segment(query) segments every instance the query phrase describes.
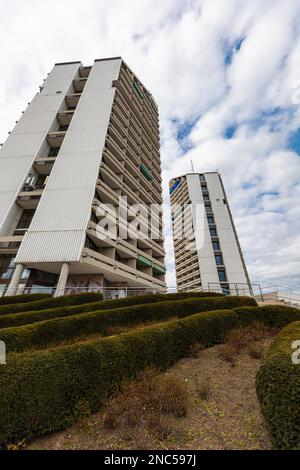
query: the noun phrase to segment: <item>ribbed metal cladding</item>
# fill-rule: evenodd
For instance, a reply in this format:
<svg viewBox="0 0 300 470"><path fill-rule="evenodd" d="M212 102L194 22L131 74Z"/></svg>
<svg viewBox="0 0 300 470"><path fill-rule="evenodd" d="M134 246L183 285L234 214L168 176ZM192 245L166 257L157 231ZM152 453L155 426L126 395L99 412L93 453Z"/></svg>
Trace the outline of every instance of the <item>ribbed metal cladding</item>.
<svg viewBox="0 0 300 470"><path fill-rule="evenodd" d="M53 69L49 75L45 83L49 89L43 89L36 95L0 150L0 232L7 224L7 220L10 216L10 211L12 211L18 194L34 161L46 138L47 133L53 122L59 109L63 103L65 94L71 85L74 77L79 66L73 64L62 70Z"/></svg>
<svg viewBox="0 0 300 470"><path fill-rule="evenodd" d="M96 62L92 68L57 157L46 187L44 191L29 230L22 243L15 262L49 262L78 261L83 247L93 199L107 131L107 127L115 91L112 87L112 81L118 77L121 60L110 60L101 62ZM61 65L57 68L62 69L65 65Z"/></svg>
<svg viewBox="0 0 300 470"><path fill-rule="evenodd" d="M70 189L48 190L47 197L40 201L40 215L37 220L33 219L30 229L30 232L67 230L75 230L84 229L86 224L86 208L94 194L94 188L78 188L76 189ZM22 246L19 251L22 252Z"/></svg>
<svg viewBox="0 0 300 470"><path fill-rule="evenodd" d="M65 231L49 231L45 232L41 231L37 232L27 232L22 243L22 249L20 249L16 259L16 263L56 262L65 262L63 261L73 262L78 261L80 257L80 248L85 236L85 230L73 230Z"/></svg>
<svg viewBox="0 0 300 470"><path fill-rule="evenodd" d="M10 232L8 232L9 228L13 223L16 217L17 212L16 209L18 209L15 204L14 206L11 210L7 210L10 203L14 198L16 193L12 192L0 192L0 220L4 220L1 226L0 227L0 234L6 235Z"/></svg>

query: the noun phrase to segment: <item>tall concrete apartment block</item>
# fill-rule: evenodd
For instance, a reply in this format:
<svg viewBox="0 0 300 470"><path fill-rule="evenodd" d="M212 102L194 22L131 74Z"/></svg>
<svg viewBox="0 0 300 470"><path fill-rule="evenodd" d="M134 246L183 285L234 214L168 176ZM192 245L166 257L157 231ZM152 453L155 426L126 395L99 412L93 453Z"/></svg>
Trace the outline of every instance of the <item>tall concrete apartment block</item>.
<svg viewBox="0 0 300 470"><path fill-rule="evenodd" d="M177 286L178 290L207 290L229 292L233 294L248 293L251 289L250 283L225 191L220 174L216 171L202 174L194 173L175 178L170 181L170 194L172 210L173 230Z"/></svg>
<svg viewBox="0 0 300 470"><path fill-rule="evenodd" d="M56 64L0 150L0 291L13 294L29 287L33 290L40 287L57 288L59 294L64 292L66 286L72 289L96 287L145 288L165 290L164 250L162 236L162 215L158 215L156 239L121 238L117 235L115 239L100 237L96 227L106 214L98 210L102 203L115 207L118 215L119 196L127 197L128 205L142 204L148 207L153 203L162 204L162 196L158 109L153 97L120 57L96 60L93 65L87 67L78 62ZM117 219L117 227L119 231L121 221Z"/></svg>

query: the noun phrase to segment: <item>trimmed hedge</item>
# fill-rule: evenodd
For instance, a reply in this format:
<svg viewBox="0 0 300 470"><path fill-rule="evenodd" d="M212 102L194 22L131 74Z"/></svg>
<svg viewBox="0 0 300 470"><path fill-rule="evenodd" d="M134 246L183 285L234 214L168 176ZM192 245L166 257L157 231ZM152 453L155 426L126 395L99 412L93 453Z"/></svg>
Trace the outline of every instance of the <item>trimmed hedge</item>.
<svg viewBox="0 0 300 470"><path fill-rule="evenodd" d="M291 324L282 330L272 344L257 374L256 383L257 393L262 412L265 418L272 443L275 448L280 449L300 449L300 365L293 364L291 355L296 350L292 349L292 342L300 339L300 321Z"/></svg>
<svg viewBox="0 0 300 470"><path fill-rule="evenodd" d="M61 306L66 306L77 305L92 302L99 301L103 299L103 295L100 293L80 293L82 294L77 294L58 297L48 297L48 298L23 304L22 303L10 305L6 305L0 306L0 315L16 313L20 312L33 311L37 311L43 309L50 309Z"/></svg>
<svg viewBox="0 0 300 470"><path fill-rule="evenodd" d="M234 310L239 316L242 325L247 325L255 321L259 321L270 327L281 327L285 326L290 323L295 321L300 320L300 310L296 308L286 306L274 305L264 305L266 306L254 307L250 306L240 307L234 308Z"/></svg>
<svg viewBox="0 0 300 470"><path fill-rule="evenodd" d="M0 340L5 341L8 352L17 351L23 351L27 349L48 347L61 341L73 339L79 339L89 335L98 334L104 335L109 334L108 329L117 326L128 326L140 324L153 320L162 321L174 316L181 318L197 312L205 312L220 309L231 309L239 305L248 305L253 303L253 299L246 297L220 297L215 298L204 298L188 299L133 306L110 310L105 311L101 310L78 315L79 314L61 318L57 318L22 326L0 329Z"/></svg>
<svg viewBox="0 0 300 470"><path fill-rule="evenodd" d="M116 308L120 308L133 305L137 305L165 301L171 301L192 298L225 297L221 294L189 292L190 293L166 294L161 294L138 296L134 296L122 299L106 300L68 307L65 306L56 308L48 309L48 308L37 311L36 310L32 311L17 313L2 315L0 315L0 328L29 324L53 318L64 317L80 313L90 312L98 310L104 310Z"/></svg>
<svg viewBox="0 0 300 470"><path fill-rule="evenodd" d="M186 355L190 344L197 341L208 347L223 341L228 331L238 324L238 316L233 312L227 310L195 314L187 318L145 328L121 335L102 338L96 341L28 353L9 355L7 364L0 372L0 408L1 412L0 429L0 442L3 447L9 443L59 430L75 422L78 418L78 410L84 407L95 413L118 388L123 379L135 376L137 372L148 366L154 366L164 370Z"/></svg>
<svg viewBox="0 0 300 470"><path fill-rule="evenodd" d="M52 296L50 295L52 294L42 293L36 293L32 294L23 294L12 296L5 297L7 296L5 296L0 298L0 306L3 305L16 304L20 303L24 304L25 303L44 299Z"/></svg>

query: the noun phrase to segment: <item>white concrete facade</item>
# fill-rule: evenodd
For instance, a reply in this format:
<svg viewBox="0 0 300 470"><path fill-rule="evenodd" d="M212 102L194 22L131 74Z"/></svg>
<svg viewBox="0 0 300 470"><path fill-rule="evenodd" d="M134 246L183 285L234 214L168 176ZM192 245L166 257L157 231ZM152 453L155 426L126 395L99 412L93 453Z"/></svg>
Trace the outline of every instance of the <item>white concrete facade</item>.
<svg viewBox="0 0 300 470"><path fill-rule="evenodd" d="M85 284L86 279L92 279L93 285L164 289L164 253L161 223L159 228L160 236L158 241L118 240L103 242L97 237L95 207L102 203L110 203L117 207L118 196L127 196L133 203L142 204L161 203L161 168L160 161L158 111L152 96L120 57L96 60L91 67L84 67L80 62L56 64L0 150L0 268L9 279L6 269L12 256L15 264L24 266L26 274L39 271L56 275L56 285L63 265L69 264L69 276L74 286ZM7 279L2 276L3 282L9 285Z"/></svg>
<svg viewBox="0 0 300 470"><path fill-rule="evenodd" d="M173 236L176 232L176 224L185 222L176 220L175 213L179 211L180 206L192 207L193 233L195 245L192 250L188 249L189 244L185 238L179 239L174 238L177 286L178 290L207 289L242 294L248 294L251 288L244 260L223 184L221 177L217 171L203 174L194 173L181 176L170 181L171 202L173 215Z"/></svg>

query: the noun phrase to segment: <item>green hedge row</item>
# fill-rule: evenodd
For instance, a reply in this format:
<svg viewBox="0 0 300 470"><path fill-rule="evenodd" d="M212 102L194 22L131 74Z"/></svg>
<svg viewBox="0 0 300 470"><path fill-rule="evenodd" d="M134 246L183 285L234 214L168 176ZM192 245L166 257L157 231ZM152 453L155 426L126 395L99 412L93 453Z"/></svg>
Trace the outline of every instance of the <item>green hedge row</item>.
<svg viewBox="0 0 300 470"><path fill-rule="evenodd" d="M300 310L296 308L286 306L272 305L266 305L258 307L253 306L239 307L234 309L237 314L239 315L242 325L246 325L252 323L253 321L257 321L261 322L270 327L282 327L290 323L295 321L300 320Z"/></svg>
<svg viewBox="0 0 300 470"><path fill-rule="evenodd" d="M3 305L16 304L21 303L23 304L29 302L40 300L47 298L52 296L50 294L42 293L36 293L34 294L26 294L11 296L6 297L6 296L0 298L0 306Z"/></svg>
<svg viewBox="0 0 300 470"><path fill-rule="evenodd" d="M21 312L32 311L37 311L43 309L51 309L57 307L65 306L78 305L91 302L99 301L103 299L103 295L100 293L80 293L82 294L77 294L58 297L53 297L49 296L48 298L31 302L0 306L0 315L3 315Z"/></svg>
<svg viewBox="0 0 300 470"><path fill-rule="evenodd" d="M0 328L23 325L46 320L53 318L64 317L80 313L90 312L98 310L104 310L116 308L121 308L133 305L136 305L152 303L164 301L171 301L192 298L225 297L221 294L189 292L190 293L162 294L138 296L134 296L122 299L108 300L102 300L85 304L73 306L64 306L55 308L29 311L4 315L0 315Z"/></svg>
<svg viewBox="0 0 300 470"><path fill-rule="evenodd" d="M221 342L230 329L237 325L238 317L233 311L224 311L195 314L190 317L133 331L126 334L104 338L95 341L28 353L9 355L7 365L0 370L0 408L1 412L0 429L0 442L3 447L9 443L52 432L72 424L78 419L78 410L84 407L93 412L99 410L108 397L115 392L124 378L135 376L137 372L148 366L154 366L165 369L187 354L190 344L197 341L208 347Z"/></svg>
<svg viewBox="0 0 300 470"><path fill-rule="evenodd" d="M278 449L300 449L300 364L293 364L292 359L292 353L297 350L291 348L294 341L300 341L300 321L291 324L283 329L272 344L257 374L256 383L257 393L262 412L265 418L273 446Z"/></svg>
<svg viewBox="0 0 300 470"><path fill-rule="evenodd" d="M197 312L203 312L222 309L231 309L238 306L252 304L254 299L247 297L219 297L215 298L206 298L186 299L175 301L170 301L151 304L138 305L105 311L102 310L69 316L61 318L56 318L23 326L4 328L0 330L0 340L5 341L8 352L17 351L23 351L27 349L48 347L62 341L74 339L79 339L89 335L98 334L104 335L109 334L109 328L117 326L128 326L142 324L148 321L162 321L168 319L173 316L184 317Z"/></svg>

